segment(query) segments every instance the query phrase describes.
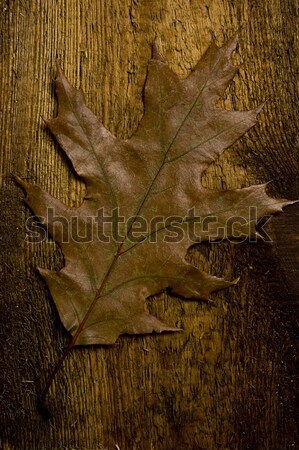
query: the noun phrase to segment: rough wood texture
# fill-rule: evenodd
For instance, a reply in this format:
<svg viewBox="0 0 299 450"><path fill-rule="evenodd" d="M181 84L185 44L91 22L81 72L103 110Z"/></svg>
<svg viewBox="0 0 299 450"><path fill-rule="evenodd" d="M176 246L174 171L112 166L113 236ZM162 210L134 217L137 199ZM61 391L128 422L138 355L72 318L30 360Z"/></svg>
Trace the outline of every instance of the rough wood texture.
<svg viewBox="0 0 299 450"><path fill-rule="evenodd" d="M59 58L70 81L84 90L88 104L110 130L121 137L128 136L136 126L142 114L142 91L152 41L156 37L161 50L178 74L186 76L212 38L220 44L239 27L240 43L235 59L242 66L223 103L228 107L248 109L268 99L258 125L208 170L204 178L205 185L212 187L238 187L270 180L272 194L296 198L299 194L296 136L296 36L297 7L295 1L165 0L160 1L132 0L36 0L0 0L1 28L1 157L1 304L3 356L1 366L3 389L1 394L2 450L97 450L101 449L142 450L289 450L297 448L295 414L296 350L295 321L298 305L298 206L289 207L286 213L272 220L269 228L274 244L197 246L190 256L213 273L230 278L241 275L239 286L215 295L216 306L199 305L163 296L150 301L150 310L171 323L176 316L186 331L182 334L128 338L123 336L112 348L75 349L57 378L49 397L54 419L45 423L36 411L36 399L50 369L68 340L46 287L35 271L36 265L57 269L64 263L58 248L52 243L32 244L27 242L24 224L30 213L21 202L23 195L10 176L12 172L40 185L69 205L79 204L84 189L43 124L42 118L55 116L56 104L53 85L55 59Z"/></svg>

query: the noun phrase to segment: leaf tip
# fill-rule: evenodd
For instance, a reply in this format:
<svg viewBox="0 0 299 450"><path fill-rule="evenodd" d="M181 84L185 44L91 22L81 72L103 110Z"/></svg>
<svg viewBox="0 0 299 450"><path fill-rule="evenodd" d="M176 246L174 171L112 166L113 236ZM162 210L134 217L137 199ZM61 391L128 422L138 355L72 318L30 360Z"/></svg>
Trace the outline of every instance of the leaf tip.
<svg viewBox="0 0 299 450"><path fill-rule="evenodd" d="M239 30L237 30L226 42L223 46L223 48L227 51L229 56L232 54L232 53L236 48L239 41Z"/></svg>
<svg viewBox="0 0 299 450"><path fill-rule="evenodd" d="M22 182L22 179L18 176L12 173L10 174L12 178L13 177L15 181L19 184Z"/></svg>
<svg viewBox="0 0 299 450"><path fill-rule="evenodd" d="M157 38L156 36L152 44L152 59L154 60L158 60L164 62L164 59L159 50L158 44L157 42Z"/></svg>
<svg viewBox="0 0 299 450"><path fill-rule="evenodd" d="M63 75L63 72L61 68L61 62L59 58L57 58L56 61L56 75L57 77Z"/></svg>
<svg viewBox="0 0 299 450"><path fill-rule="evenodd" d="M158 329L153 329L153 332L159 334L165 333L182 332L185 330L182 328L164 326L166 327Z"/></svg>
<svg viewBox="0 0 299 450"><path fill-rule="evenodd" d="M51 131L51 126L53 119L48 119L44 117L42 117L42 119L47 128L49 128Z"/></svg>
<svg viewBox="0 0 299 450"><path fill-rule="evenodd" d="M263 109L266 104L268 100L268 99L263 102L256 108L255 109L254 111L257 116L258 116Z"/></svg>
<svg viewBox="0 0 299 450"><path fill-rule="evenodd" d="M240 31L240 29L238 29L230 38L228 41L229 44L233 50L236 48L239 41Z"/></svg>
<svg viewBox="0 0 299 450"><path fill-rule="evenodd" d="M29 185L29 184L22 179L18 176L14 174L11 174L11 175L15 180L17 184L18 184L26 190L27 190L27 189Z"/></svg>
<svg viewBox="0 0 299 450"><path fill-rule="evenodd" d="M56 59L56 80L55 78L56 90L60 82L61 83L67 83L68 85L68 82L64 73L61 67L60 60L58 59Z"/></svg>
<svg viewBox="0 0 299 450"><path fill-rule="evenodd" d="M48 277L46 276L50 274L48 273L51 272L50 270L42 268L38 266L37 265L36 269L39 274L44 278Z"/></svg>
<svg viewBox="0 0 299 450"><path fill-rule="evenodd" d="M297 204L299 201L299 199L295 199L297 200L284 200L282 203L282 209L287 206L292 206L290 205Z"/></svg>
<svg viewBox="0 0 299 450"><path fill-rule="evenodd" d="M240 279L240 276L235 279L231 281L231 285L235 285L239 283Z"/></svg>

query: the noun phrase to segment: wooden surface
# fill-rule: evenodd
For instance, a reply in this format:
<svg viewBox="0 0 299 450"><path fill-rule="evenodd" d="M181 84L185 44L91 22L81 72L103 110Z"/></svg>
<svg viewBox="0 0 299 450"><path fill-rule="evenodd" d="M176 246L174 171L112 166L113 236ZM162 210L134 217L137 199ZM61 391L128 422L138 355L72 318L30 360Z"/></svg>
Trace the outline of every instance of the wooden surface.
<svg viewBox="0 0 299 450"><path fill-rule="evenodd" d="M0 88L1 146L0 162L1 202L1 333L3 356L1 363L1 421L3 450L218 450L292 450L297 448L295 413L296 355L296 315L298 311L298 205L290 206L284 214L272 220L269 228L274 244L202 245L193 250L191 257L212 273L230 278L241 276L238 286L214 296L216 306L181 301L163 295L149 302L149 309L170 323L179 320L186 332L173 335L121 338L113 348L75 348L57 378L48 398L53 414L52 421L44 422L36 410L36 398L44 384L47 375L69 338L61 324L47 288L36 272L36 266L58 269L64 263L59 250L53 243L34 244L26 242L25 221L31 215L22 202L24 194L11 177L11 172L38 184L69 205L79 204L84 189L43 123L42 117L53 117L57 108L53 86L55 59L59 58L70 81L84 90L88 105L100 116L105 126L120 137L129 136L142 116L142 89L154 37L173 69L183 77L188 74L212 39L220 44L236 30L240 28L240 43L235 58L241 69L223 102L227 107L248 109L268 100L256 127L209 168L204 178L205 186L231 188L272 180L271 193L293 199L299 196L296 132L297 109L296 100L296 22L298 18L296 0L110 0L0 0L1 66Z"/></svg>

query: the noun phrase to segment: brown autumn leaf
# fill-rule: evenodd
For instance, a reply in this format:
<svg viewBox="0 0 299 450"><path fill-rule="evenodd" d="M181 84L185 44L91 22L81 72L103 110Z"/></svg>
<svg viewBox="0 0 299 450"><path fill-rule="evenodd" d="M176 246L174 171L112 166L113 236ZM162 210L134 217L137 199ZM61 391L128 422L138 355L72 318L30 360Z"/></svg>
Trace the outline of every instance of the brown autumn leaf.
<svg viewBox="0 0 299 450"><path fill-rule="evenodd" d="M168 326L145 310L145 298L168 287L181 296L196 299L208 299L211 292L228 287L234 283L209 275L187 263L185 259L187 249L196 241L232 237L255 237L256 232L251 214L255 211L256 218L281 210L287 201L269 198L264 184L242 189L219 191L204 189L201 183L202 172L224 151L256 123L260 108L250 111L226 111L215 106L237 71L230 58L237 42L235 36L220 49L213 43L188 77L182 80L172 71L154 46L153 57L149 65L144 94L144 115L137 130L130 139L121 140L111 134L85 105L82 94L70 85L59 67L56 81L59 109L57 118L46 121L48 126L71 161L75 170L86 184L86 194L80 208L69 208L37 186L18 180L27 192L27 203L44 224L61 247L65 258L65 267L57 272L39 269L49 287L64 326L73 336L69 349L74 345L113 344L122 333L139 334L178 330L173 324ZM105 216L111 216L114 225L105 220Z"/></svg>

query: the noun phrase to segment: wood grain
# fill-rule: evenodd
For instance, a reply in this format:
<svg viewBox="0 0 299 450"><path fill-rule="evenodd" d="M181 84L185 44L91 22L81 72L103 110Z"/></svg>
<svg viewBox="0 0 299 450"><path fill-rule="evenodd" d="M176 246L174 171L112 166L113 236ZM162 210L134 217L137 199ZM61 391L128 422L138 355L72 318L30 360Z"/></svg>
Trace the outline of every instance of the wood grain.
<svg viewBox="0 0 299 450"><path fill-rule="evenodd" d="M123 336L113 348L80 348L73 351L51 390L50 401L53 417L50 422L44 422L36 410L36 399L51 368L68 340L48 291L35 269L36 265L53 269L63 266L63 256L53 242L33 244L26 240L25 224L30 214L22 202L23 194L13 181L11 172L38 184L69 205L79 205L84 189L44 125L42 118L54 116L57 108L53 86L55 61L58 57L70 81L85 92L87 103L109 129L119 137L130 136L142 115L142 89L154 38L173 69L182 76L187 75L212 39L220 44L236 30L240 29L240 43L235 58L241 69L222 103L228 108L247 109L267 100L258 125L206 171L205 186L229 188L273 180L269 188L272 194L295 198L299 195L298 173L296 79L298 45L296 23L298 16L296 1L226 0L99 0L0 0L1 64L0 92L1 134L0 172L1 182L1 303L3 357L1 363L2 391L1 396L2 450L113 450L289 450L297 448L295 412L296 354L295 318L298 311L298 206L289 207L286 213L272 220L269 228L274 244L202 245L192 250L189 257L215 274L230 277L242 276L236 288L215 295L216 307L181 301L164 295L149 301L149 309L171 323L177 320L185 330L183 334L127 338Z"/></svg>

